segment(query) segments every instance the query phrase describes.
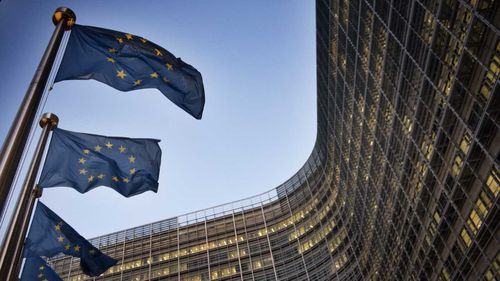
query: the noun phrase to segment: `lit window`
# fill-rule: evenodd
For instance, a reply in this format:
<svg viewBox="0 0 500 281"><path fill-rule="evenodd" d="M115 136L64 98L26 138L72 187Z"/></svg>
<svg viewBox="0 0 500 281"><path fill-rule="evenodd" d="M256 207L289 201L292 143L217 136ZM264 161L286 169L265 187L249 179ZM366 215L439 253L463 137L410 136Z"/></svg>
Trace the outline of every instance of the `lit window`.
<svg viewBox="0 0 500 281"><path fill-rule="evenodd" d="M409 134L411 131L412 126L411 118L406 115L404 115L403 122L403 124Z"/></svg>
<svg viewBox="0 0 500 281"><path fill-rule="evenodd" d="M485 192L481 192L480 195L476 201L475 205L476 209L472 209L469 215L467 222L473 233L476 235L480 228L483 222L483 221L492 205L492 203L489 197L488 196Z"/></svg>
<svg viewBox="0 0 500 281"><path fill-rule="evenodd" d="M482 85L481 89L480 90L481 93L485 99L488 99L490 95L490 88L487 86L486 85Z"/></svg>
<svg viewBox="0 0 500 281"><path fill-rule="evenodd" d="M495 61L491 62L489 68L491 72L488 72L487 77L489 79L492 81L496 80L495 79L495 76L498 74L499 70L499 68Z"/></svg>
<svg viewBox="0 0 500 281"><path fill-rule="evenodd" d="M487 270L484 275L485 280L490 281L496 281L495 277L492 271L491 270Z"/></svg>
<svg viewBox="0 0 500 281"><path fill-rule="evenodd" d="M260 261L254 261L253 263L253 267L254 269L258 269L262 267L262 262Z"/></svg>
<svg viewBox="0 0 500 281"><path fill-rule="evenodd" d="M496 257L496 258L492 263L490 267L484 274L484 279L488 281L495 281L497 280L495 276L496 275L500 275L500 252L499 252Z"/></svg>
<svg viewBox="0 0 500 281"><path fill-rule="evenodd" d="M476 206L478 209L481 216L482 217L484 218L489 210L492 206L492 203L490 199L486 193L485 192L481 192L479 197L477 201L476 202Z"/></svg>
<svg viewBox="0 0 500 281"><path fill-rule="evenodd" d="M452 167L452 175L456 177L460 172L461 166L462 168L463 161L461 156L459 155L457 155L454 160Z"/></svg>
<svg viewBox="0 0 500 281"><path fill-rule="evenodd" d="M429 226L429 230L432 237L433 236L436 234L437 227L439 224L441 220L441 217L438 211L435 211L433 215L433 222L432 220ZM426 236L426 237L429 241L428 242L430 245L430 237Z"/></svg>
<svg viewBox="0 0 500 281"><path fill-rule="evenodd" d="M500 39L497 44L497 51L492 57L489 64L489 69L484 78L480 91L482 95L486 100L490 97L491 93L493 87L496 82L497 77L500 71Z"/></svg>
<svg viewBox="0 0 500 281"><path fill-rule="evenodd" d="M491 172L487 179L486 184L488 188L495 198L497 196L500 191L499 182L499 176L497 170L493 167Z"/></svg>
<svg viewBox="0 0 500 281"><path fill-rule="evenodd" d="M429 161L433 150L433 147L431 143L425 145L425 142L424 145L425 148L423 149L424 155Z"/></svg>
<svg viewBox="0 0 500 281"><path fill-rule="evenodd" d="M344 266L348 259L347 260L347 256L345 253L337 259L334 263L334 270L337 270Z"/></svg>
<svg viewBox="0 0 500 281"><path fill-rule="evenodd" d="M466 245L468 248L472 243L472 241L470 236L465 228L463 228L461 232L461 236L463 241Z"/></svg>
<svg viewBox="0 0 500 281"><path fill-rule="evenodd" d="M482 224L482 220L479 216L477 212L473 209L472 209L468 219L467 222L467 223L471 229L474 234L475 235L476 235Z"/></svg>
<svg viewBox="0 0 500 281"><path fill-rule="evenodd" d="M465 132L461 141L460 146L460 150L466 155L469 149L471 143L471 139L470 135L466 132Z"/></svg>
<svg viewBox="0 0 500 281"><path fill-rule="evenodd" d="M439 224L441 220L441 217L438 211L436 211L433 216L434 220L435 220L436 224Z"/></svg>
<svg viewBox="0 0 500 281"><path fill-rule="evenodd" d="M441 276L443 280L449 281L451 280L449 274L449 273L446 268L443 268L441 272Z"/></svg>

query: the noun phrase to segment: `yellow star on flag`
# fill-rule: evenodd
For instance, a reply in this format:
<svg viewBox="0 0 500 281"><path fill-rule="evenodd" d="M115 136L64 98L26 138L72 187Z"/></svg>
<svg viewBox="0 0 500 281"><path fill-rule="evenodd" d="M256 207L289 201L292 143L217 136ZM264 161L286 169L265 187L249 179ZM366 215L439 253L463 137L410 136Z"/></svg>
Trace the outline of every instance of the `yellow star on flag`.
<svg viewBox="0 0 500 281"><path fill-rule="evenodd" d="M94 176L90 176L89 175L88 180L89 183L93 181L94 180Z"/></svg>
<svg viewBox="0 0 500 281"><path fill-rule="evenodd" d="M128 75L123 71L125 70L120 70L119 72L118 70L116 76L122 79L123 79Z"/></svg>
<svg viewBox="0 0 500 281"><path fill-rule="evenodd" d="M66 246L65 244L65 249L68 250L69 250L71 246L68 244Z"/></svg>
<svg viewBox="0 0 500 281"><path fill-rule="evenodd" d="M61 227L61 225L57 224L55 226L55 230L58 231L60 231Z"/></svg>
<svg viewBox="0 0 500 281"><path fill-rule="evenodd" d="M102 147L98 145L94 147L95 149L95 151L100 152L102 148Z"/></svg>
<svg viewBox="0 0 500 281"><path fill-rule="evenodd" d="M109 149L112 149L113 145L113 144L108 141L109 142L104 145Z"/></svg>
<svg viewBox="0 0 500 281"><path fill-rule="evenodd" d="M140 40L142 43L146 43L148 41L146 39L142 38L140 38Z"/></svg>
<svg viewBox="0 0 500 281"><path fill-rule="evenodd" d="M129 180L126 176L124 179L123 177L123 182L128 183L129 181Z"/></svg>
<svg viewBox="0 0 500 281"><path fill-rule="evenodd" d="M131 154L128 158L128 159L130 162L131 163L135 163L136 157L132 155Z"/></svg>
<svg viewBox="0 0 500 281"><path fill-rule="evenodd" d="M99 180L100 178L101 180L104 179L105 175L103 174L101 174L97 176Z"/></svg>
<svg viewBox="0 0 500 281"><path fill-rule="evenodd" d="M77 244L74 248L75 252L79 252L80 248L79 244L78 246Z"/></svg>
<svg viewBox="0 0 500 281"><path fill-rule="evenodd" d="M112 181L117 182L119 181L118 177L114 176L112 177Z"/></svg>
<svg viewBox="0 0 500 281"><path fill-rule="evenodd" d="M158 78L159 76L157 72L154 72L150 74L150 77L153 78Z"/></svg>
<svg viewBox="0 0 500 281"><path fill-rule="evenodd" d="M90 150L89 149L85 149L84 148L83 153L88 155L90 152Z"/></svg>
<svg viewBox="0 0 500 281"><path fill-rule="evenodd" d="M64 237L61 235L57 238L59 242L63 242L64 241Z"/></svg>
<svg viewBox="0 0 500 281"><path fill-rule="evenodd" d="M124 153L126 149L124 146L120 146L119 148L119 152L122 153Z"/></svg>
<svg viewBox="0 0 500 281"><path fill-rule="evenodd" d="M128 33L125 35L128 40L132 40L133 38L134 37L130 34Z"/></svg>
<svg viewBox="0 0 500 281"><path fill-rule="evenodd" d="M111 53L113 53L117 52L117 50L113 48L111 48L107 50Z"/></svg>
<svg viewBox="0 0 500 281"><path fill-rule="evenodd" d="M137 86L141 84L142 80L135 80L133 84L135 86Z"/></svg>
<svg viewBox="0 0 500 281"><path fill-rule="evenodd" d="M41 280L44 281L50 281L47 279L43 279L45 280Z"/></svg>
<svg viewBox="0 0 500 281"><path fill-rule="evenodd" d="M43 276L43 274L41 272L39 275L38 273L38 278L42 278Z"/></svg>
<svg viewBox="0 0 500 281"><path fill-rule="evenodd" d="M87 170L85 169L80 169L79 172L81 175L85 175L87 172Z"/></svg>
<svg viewBox="0 0 500 281"><path fill-rule="evenodd" d="M123 43L123 38L119 37L116 38L119 43Z"/></svg>
<svg viewBox="0 0 500 281"><path fill-rule="evenodd" d="M171 82L165 77L163 77L162 80L166 83Z"/></svg>
<svg viewBox="0 0 500 281"><path fill-rule="evenodd" d="M156 56L163 56L162 52L158 49L155 49L155 52Z"/></svg>
<svg viewBox="0 0 500 281"><path fill-rule="evenodd" d="M44 270L46 268L44 266L40 266L39 269L40 270Z"/></svg>
<svg viewBox="0 0 500 281"><path fill-rule="evenodd" d="M80 158L79 161L79 163L84 164L85 164L85 163L87 160L83 158Z"/></svg>
<svg viewBox="0 0 500 281"><path fill-rule="evenodd" d="M173 65L169 63L166 64L168 70L172 70L173 69Z"/></svg>
<svg viewBox="0 0 500 281"><path fill-rule="evenodd" d="M135 168L131 168L133 169L130 169L130 174L132 174L132 175L136 173L136 169Z"/></svg>
<svg viewBox="0 0 500 281"><path fill-rule="evenodd" d="M113 65L116 61L112 58L107 58L107 61L113 63Z"/></svg>

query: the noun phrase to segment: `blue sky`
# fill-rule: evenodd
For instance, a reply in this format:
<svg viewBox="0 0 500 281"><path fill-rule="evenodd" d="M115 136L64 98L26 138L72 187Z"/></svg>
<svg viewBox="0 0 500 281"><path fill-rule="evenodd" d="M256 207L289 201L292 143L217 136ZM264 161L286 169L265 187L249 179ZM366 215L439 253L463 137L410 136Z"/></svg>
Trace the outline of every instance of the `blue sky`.
<svg viewBox="0 0 500 281"><path fill-rule="evenodd" d="M60 127L68 130L113 136L158 138L163 152L159 191L155 193L148 192L128 199L104 186L83 195L69 188L54 188L45 190L42 201L87 237L93 237L240 199L266 191L284 182L300 168L312 151L316 132L316 89L315 12L314 1L294 0L270 1L194 1L188 0L154 1L49 1L4 0L0 3L0 89L0 142L4 139L54 28L50 18L57 7L66 6L74 10L79 24L96 26L140 35L160 45L196 68L202 73L206 96L206 102L203 120L196 120L169 101L156 89L122 92L95 81L66 81L55 84L48 97L43 111L56 113L60 119Z"/></svg>

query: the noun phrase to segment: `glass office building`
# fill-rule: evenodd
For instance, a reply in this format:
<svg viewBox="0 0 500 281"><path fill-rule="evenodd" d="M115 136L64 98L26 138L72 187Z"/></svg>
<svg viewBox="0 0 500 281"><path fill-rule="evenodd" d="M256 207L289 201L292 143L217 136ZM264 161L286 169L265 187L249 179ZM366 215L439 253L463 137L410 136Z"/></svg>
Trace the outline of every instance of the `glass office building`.
<svg viewBox="0 0 500 281"><path fill-rule="evenodd" d="M313 152L302 168L280 187L253 197L95 238L91 242L120 262L98 278L87 277L80 272L78 258L59 257L51 260L53 267L66 280L177 280L181 281L216 280L500 280L499 185L500 117L500 0L317 0L317 138Z"/></svg>

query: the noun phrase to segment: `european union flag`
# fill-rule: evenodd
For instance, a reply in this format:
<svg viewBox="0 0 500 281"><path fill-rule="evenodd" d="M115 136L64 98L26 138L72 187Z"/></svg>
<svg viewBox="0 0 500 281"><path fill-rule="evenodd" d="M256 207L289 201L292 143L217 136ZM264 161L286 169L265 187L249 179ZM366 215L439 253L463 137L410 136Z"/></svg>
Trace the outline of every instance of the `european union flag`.
<svg viewBox="0 0 500 281"><path fill-rule="evenodd" d="M54 82L77 79L81 80L94 79L122 91L128 91L145 88L157 88L170 100L197 119L201 119L205 101L204 89L201 74L193 67L159 46L139 36L106 29L88 26L74 25L71 30L71 34L60 66Z"/></svg>
<svg viewBox="0 0 500 281"><path fill-rule="evenodd" d="M83 272L90 276L98 276L117 263L116 260L102 253L83 237L78 234L75 230L41 202L39 200L35 212L25 244L25 250L24 255L28 258L44 256L49 257L62 253L80 258L80 266Z"/></svg>
<svg viewBox="0 0 500 281"><path fill-rule="evenodd" d="M20 281L31 281L35 280L44 281L63 281L53 270L50 266L47 265L45 261L41 258L37 256L26 258L22 272Z"/></svg>
<svg viewBox="0 0 500 281"><path fill-rule="evenodd" d="M82 194L98 186L108 186L127 197L139 194L149 190L157 192L161 157L161 151L158 144L159 140L151 139L137 139L118 137L111 137L72 132L60 129L54 129L46 160L41 175L39 184L42 188L57 187L72 187Z"/></svg>

